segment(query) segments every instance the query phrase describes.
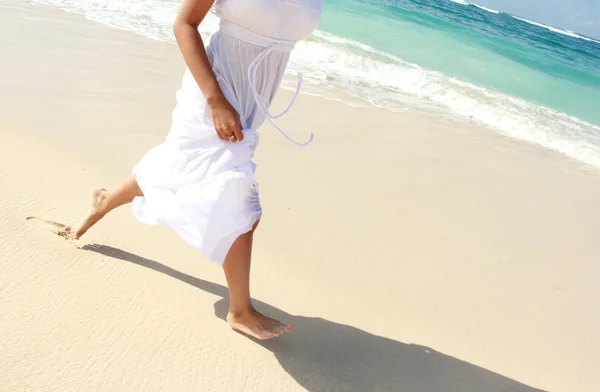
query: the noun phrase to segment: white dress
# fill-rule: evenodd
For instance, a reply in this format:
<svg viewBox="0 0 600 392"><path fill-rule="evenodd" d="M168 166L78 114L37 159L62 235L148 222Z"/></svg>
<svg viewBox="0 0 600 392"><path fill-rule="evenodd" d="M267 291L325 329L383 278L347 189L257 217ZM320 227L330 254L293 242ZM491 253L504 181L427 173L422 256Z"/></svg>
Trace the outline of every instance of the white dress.
<svg viewBox="0 0 600 392"><path fill-rule="evenodd" d="M207 103L189 70L185 72L181 89L177 93L177 104L173 112L171 129L165 141L145 154L132 171L144 195L133 200L134 215L143 223L169 226L183 239L211 261L222 265L233 242L241 235L249 231L260 218L262 212L255 175L256 166L252 160L259 138L256 129L266 120L287 137L274 121L278 116L270 115L268 108L281 82L292 49L297 41L307 36L317 27L321 13L321 0L215 0L215 11L220 20L219 30L211 37L207 52L214 72L225 96L240 115L244 131L244 141L232 143L220 140L217 135Z"/></svg>

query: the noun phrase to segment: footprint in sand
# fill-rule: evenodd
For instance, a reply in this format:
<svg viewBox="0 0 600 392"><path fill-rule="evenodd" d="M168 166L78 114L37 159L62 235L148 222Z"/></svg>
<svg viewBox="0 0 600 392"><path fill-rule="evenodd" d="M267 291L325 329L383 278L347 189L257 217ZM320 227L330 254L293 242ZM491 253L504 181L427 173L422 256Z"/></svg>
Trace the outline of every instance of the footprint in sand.
<svg viewBox="0 0 600 392"><path fill-rule="evenodd" d="M73 239L73 229L69 226L55 221L49 220L34 216L30 216L26 218L27 221L31 221L48 230L54 234L64 238L64 239L69 240Z"/></svg>

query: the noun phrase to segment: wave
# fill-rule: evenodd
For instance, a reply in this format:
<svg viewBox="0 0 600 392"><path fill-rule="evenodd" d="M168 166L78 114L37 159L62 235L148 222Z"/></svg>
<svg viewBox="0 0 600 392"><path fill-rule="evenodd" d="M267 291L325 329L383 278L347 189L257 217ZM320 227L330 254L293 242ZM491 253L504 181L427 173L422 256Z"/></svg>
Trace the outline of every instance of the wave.
<svg viewBox="0 0 600 392"><path fill-rule="evenodd" d="M291 70L304 72L309 89L314 85L313 94L326 89L344 91L380 107L395 111L401 111L413 108L450 114L498 131L512 138L537 144L562 153L577 160L600 167L600 127L549 108L537 105L515 97L456 79L436 71L429 70L358 42L318 31L311 39L298 43L290 64Z"/></svg>
<svg viewBox="0 0 600 392"><path fill-rule="evenodd" d="M587 37L581 35L569 30L565 30L551 26L529 20L512 15L511 15L514 19L539 27L544 28L555 33L556 33L568 36L579 39L582 39L590 42L599 43L600 45L600 41Z"/></svg>
<svg viewBox="0 0 600 392"><path fill-rule="evenodd" d="M473 3L469 4L475 7L491 13L496 14L500 14L501 12L497 10L493 9L483 6Z"/></svg>
<svg viewBox="0 0 600 392"><path fill-rule="evenodd" d="M600 44L600 41L581 35L569 30L566 30L536 22L508 14L511 17L520 21L539 27L544 28L552 32L568 36L574 38L581 39L586 41ZM474 3L470 3L464 0L449 0L452 2L463 5L468 6L472 6L491 13L496 14L500 14L503 12L493 9Z"/></svg>
<svg viewBox="0 0 600 392"><path fill-rule="evenodd" d="M502 12L500 11L483 6L474 3L470 3L464 0L449 0L452 2L459 4L468 6L472 6L491 13L495 14L499 14Z"/></svg>
<svg viewBox="0 0 600 392"><path fill-rule="evenodd" d="M172 27L179 6L178 2L157 0L146 0L142 1L120 0L31 0L35 4L55 6L72 13L82 14L88 19L113 27L131 31L159 41L170 41L174 39ZM216 23L213 27L209 21L204 26L216 30Z"/></svg>

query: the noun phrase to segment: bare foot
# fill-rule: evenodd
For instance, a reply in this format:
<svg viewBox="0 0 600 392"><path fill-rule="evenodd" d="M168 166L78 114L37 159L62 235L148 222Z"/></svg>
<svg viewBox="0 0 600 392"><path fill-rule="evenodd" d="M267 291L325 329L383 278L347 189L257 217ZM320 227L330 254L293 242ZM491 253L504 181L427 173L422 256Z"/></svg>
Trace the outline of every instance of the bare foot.
<svg viewBox="0 0 600 392"><path fill-rule="evenodd" d="M252 309L250 312L239 315L235 315L230 312L227 316L227 320L232 329L260 340L266 340L271 339L292 331L292 326L286 325L275 319L267 317Z"/></svg>
<svg viewBox="0 0 600 392"><path fill-rule="evenodd" d="M77 228L75 232L71 234L71 238L78 239L83 235L106 214L106 201L107 189L98 189L93 192L92 199L92 204L90 209L87 215Z"/></svg>

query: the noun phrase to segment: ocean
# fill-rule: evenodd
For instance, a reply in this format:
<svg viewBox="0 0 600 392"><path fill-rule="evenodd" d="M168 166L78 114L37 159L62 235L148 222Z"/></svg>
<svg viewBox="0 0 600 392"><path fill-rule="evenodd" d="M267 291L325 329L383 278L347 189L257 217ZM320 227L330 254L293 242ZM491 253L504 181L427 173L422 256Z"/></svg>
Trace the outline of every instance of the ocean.
<svg viewBox="0 0 600 392"><path fill-rule="evenodd" d="M305 89L308 93L326 95L331 91L337 97L350 97L356 101L394 111L427 110L473 122L512 138L537 144L562 153L574 159L600 168L600 40L459 0L324 0L324 12L319 30L296 46L289 65L289 73L302 72L305 78ZM172 25L180 0L34 0L38 4L53 5L114 27L133 31L156 40L173 41ZM200 27L201 34L208 36L218 28L218 20L211 13Z"/></svg>

